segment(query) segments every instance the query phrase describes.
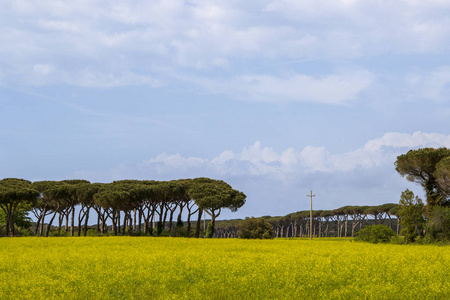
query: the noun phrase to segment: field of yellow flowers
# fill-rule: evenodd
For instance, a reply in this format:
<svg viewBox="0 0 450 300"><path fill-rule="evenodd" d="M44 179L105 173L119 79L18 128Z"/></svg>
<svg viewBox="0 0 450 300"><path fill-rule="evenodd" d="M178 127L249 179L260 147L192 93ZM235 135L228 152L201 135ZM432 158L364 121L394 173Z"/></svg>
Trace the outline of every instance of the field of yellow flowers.
<svg viewBox="0 0 450 300"><path fill-rule="evenodd" d="M414 246L355 243L350 240L329 239L325 240L280 239L270 240L208 239L132 237L100 237L64 238L0 238L0 299L303 299L353 299L357 298L380 299L450 299L450 247Z"/></svg>

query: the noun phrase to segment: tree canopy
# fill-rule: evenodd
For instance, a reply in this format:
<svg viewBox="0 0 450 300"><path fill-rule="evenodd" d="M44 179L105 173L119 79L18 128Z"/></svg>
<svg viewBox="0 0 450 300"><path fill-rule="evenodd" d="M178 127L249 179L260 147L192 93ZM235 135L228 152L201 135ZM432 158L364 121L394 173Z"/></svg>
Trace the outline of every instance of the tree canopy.
<svg viewBox="0 0 450 300"><path fill-rule="evenodd" d="M6 225L6 230L10 236L14 236L15 232L14 227L14 215L18 206L21 204L30 204L36 201L39 194L38 190L32 189L31 182L23 179L7 178L0 181L0 208L4 211L7 220Z"/></svg>
<svg viewBox="0 0 450 300"><path fill-rule="evenodd" d="M446 148L440 148L436 149L432 148L423 148L416 150L410 150L405 154L398 156L395 165L396 171L402 176L406 176L407 180L420 184L425 190L427 197L427 205L431 208L436 205L446 205L446 197L439 185L435 175L436 167L440 161L447 157L450 157L450 150Z"/></svg>
<svg viewBox="0 0 450 300"><path fill-rule="evenodd" d="M189 190L189 195L195 202L199 208L203 210L211 216L210 235L214 234L214 226L215 220L220 214L222 209L225 208L229 209L234 212L236 211L245 204L246 195L239 191L235 190L228 184L220 180L214 180L207 178L198 178L193 180L193 182Z"/></svg>

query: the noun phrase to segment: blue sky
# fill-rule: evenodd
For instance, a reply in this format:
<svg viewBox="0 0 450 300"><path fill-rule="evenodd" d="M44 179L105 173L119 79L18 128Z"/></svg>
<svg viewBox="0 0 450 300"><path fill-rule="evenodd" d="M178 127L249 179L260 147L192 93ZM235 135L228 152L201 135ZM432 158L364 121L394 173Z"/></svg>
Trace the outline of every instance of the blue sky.
<svg viewBox="0 0 450 300"><path fill-rule="evenodd" d="M0 178L17 177L31 180L83 178L95 182L108 182L127 178L164 180L204 176L224 180L248 195L247 204L236 213L223 212L220 218L242 218L246 216L279 215L310 208L307 195L311 189L317 195L314 206L318 209L331 209L346 205L374 205L398 201L401 191L408 187L423 196L421 189L409 183L394 171L396 156L420 147L450 147L450 2L442 0L381 0L175 1L30 1L0 1Z"/></svg>

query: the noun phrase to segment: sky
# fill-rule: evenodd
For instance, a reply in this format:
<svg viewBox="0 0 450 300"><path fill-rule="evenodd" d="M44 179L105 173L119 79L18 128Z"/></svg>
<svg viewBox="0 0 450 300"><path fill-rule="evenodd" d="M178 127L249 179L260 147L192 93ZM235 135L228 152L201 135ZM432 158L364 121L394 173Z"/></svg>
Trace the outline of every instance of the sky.
<svg viewBox="0 0 450 300"><path fill-rule="evenodd" d="M223 211L219 219L242 218L247 216L282 215L309 208L309 191L315 193L314 209L333 209L346 205L375 205L398 202L402 191L408 187L424 198L422 188L401 177L395 170L396 157L412 149L427 147L450 147L450 0L316 0L180 1L16 0L0 2L0 178L23 178L31 181L81 178L97 183L125 179L169 180L183 178L207 177L224 180L247 195L246 204L237 212Z"/></svg>

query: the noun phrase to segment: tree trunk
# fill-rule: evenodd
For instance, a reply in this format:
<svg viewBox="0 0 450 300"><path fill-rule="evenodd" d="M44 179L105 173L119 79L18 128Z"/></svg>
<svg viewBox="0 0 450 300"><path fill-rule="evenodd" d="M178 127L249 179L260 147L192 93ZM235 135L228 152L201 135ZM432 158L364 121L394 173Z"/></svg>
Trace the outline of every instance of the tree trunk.
<svg viewBox="0 0 450 300"><path fill-rule="evenodd" d="M197 224L196 228L196 232L195 237L198 238L199 238L200 234L201 219L203 211L202 209L199 209L198 216Z"/></svg>
<svg viewBox="0 0 450 300"><path fill-rule="evenodd" d="M142 218L142 211L143 210L139 209L138 220L138 232L140 236L141 234L142 225L141 227Z"/></svg>
<svg viewBox="0 0 450 300"><path fill-rule="evenodd" d="M69 217L70 211L68 211L67 213L66 211L65 218L65 232L67 232L69 228L68 221L69 223Z"/></svg>
<svg viewBox="0 0 450 300"><path fill-rule="evenodd" d="M187 222L187 234L189 238L190 236L191 226L191 222L190 220L191 216L189 212L188 211Z"/></svg>
<svg viewBox="0 0 450 300"><path fill-rule="evenodd" d="M71 213L71 224L70 233L73 238L74 235L74 224L75 214L75 210L74 206L72 206Z"/></svg>
<svg viewBox="0 0 450 300"><path fill-rule="evenodd" d="M87 234L87 232L88 228L87 230L89 215L89 209L86 213L84 227L84 235L86 238Z"/></svg>
<svg viewBox="0 0 450 300"><path fill-rule="evenodd" d="M125 234L126 229L127 221L128 216L126 212L125 212L123 220L122 236L126 235Z"/></svg>
<svg viewBox="0 0 450 300"><path fill-rule="evenodd" d="M96 226L97 232L98 232L102 231L100 229L100 223L101 219L100 214L101 214L101 210L100 208L97 212L97 228Z"/></svg>
<svg viewBox="0 0 450 300"><path fill-rule="evenodd" d="M37 235L40 227L41 220L43 217L42 213L38 218L36 224L35 233L34 231L35 236Z"/></svg>
<svg viewBox="0 0 450 300"><path fill-rule="evenodd" d="M63 225L64 217L65 215L61 212L58 217L59 219L58 234L59 235L61 235L62 223Z"/></svg>
<svg viewBox="0 0 450 300"><path fill-rule="evenodd" d="M42 236L43 232L44 223L45 221L45 216L47 212L45 207L44 212L39 228L40 226L39 232L39 236Z"/></svg>
<svg viewBox="0 0 450 300"><path fill-rule="evenodd" d="M50 229L52 225L54 219L58 213L56 210L54 214L53 215L53 216L50 221L48 225L46 233L46 237L50 236L49 235Z"/></svg>
<svg viewBox="0 0 450 300"><path fill-rule="evenodd" d="M171 235L173 223L173 216L174 210L170 210L169 225L169 232Z"/></svg>
<svg viewBox="0 0 450 300"><path fill-rule="evenodd" d="M10 237L13 237L15 232L14 223L13 214L14 216L14 209L12 204L11 207L8 211L8 217L7 215L9 226L9 231Z"/></svg>
<svg viewBox="0 0 450 300"><path fill-rule="evenodd" d="M162 223L162 230L166 229L165 228L165 225L167 217L168 209L166 209L164 213L164 215Z"/></svg>
<svg viewBox="0 0 450 300"><path fill-rule="evenodd" d="M136 218L137 214L136 209L134 209L134 213L133 222L132 228L133 232L136 231Z"/></svg>

